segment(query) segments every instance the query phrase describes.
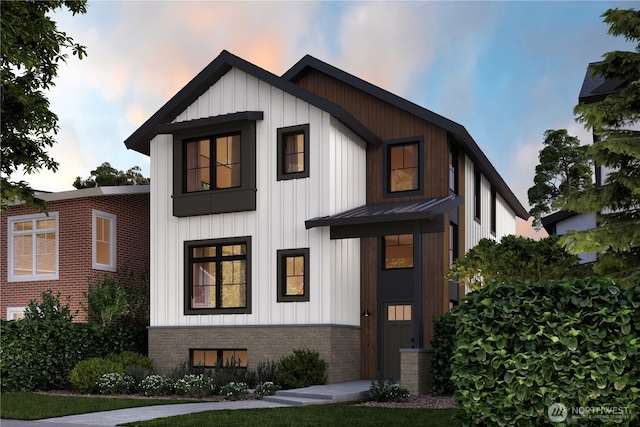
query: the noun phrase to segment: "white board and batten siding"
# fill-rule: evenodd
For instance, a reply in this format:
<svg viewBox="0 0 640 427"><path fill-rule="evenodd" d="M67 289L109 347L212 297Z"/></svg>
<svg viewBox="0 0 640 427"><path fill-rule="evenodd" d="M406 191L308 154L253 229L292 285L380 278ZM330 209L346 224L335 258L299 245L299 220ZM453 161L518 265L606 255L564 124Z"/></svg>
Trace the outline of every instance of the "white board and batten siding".
<svg viewBox="0 0 640 427"><path fill-rule="evenodd" d="M483 238L491 238L499 241L504 235L516 234L516 217L514 212L507 204L499 193L496 194L496 227L495 236L491 231L491 184L485 176L481 173L481 217L479 223L475 218L475 207L474 200L475 184L474 163L469 157L465 156L465 228L466 232L465 241L465 249L467 251L474 247Z"/></svg>
<svg viewBox="0 0 640 427"><path fill-rule="evenodd" d="M359 325L359 283L360 267L359 241L352 239L330 241L328 228L305 229L304 220L336 213L365 203L365 178L366 148L364 142L340 122L325 112L237 69L232 69L176 118L176 122L203 118L244 111L264 111L264 119L256 122L256 211L177 218L172 215L172 135L157 135L151 143L151 326L270 325L320 324ZM251 236L251 314L184 315L184 242L189 240ZM310 252L310 302L277 303L277 249L308 248ZM310 127L310 174L308 178L277 181L277 128L309 123Z"/></svg>

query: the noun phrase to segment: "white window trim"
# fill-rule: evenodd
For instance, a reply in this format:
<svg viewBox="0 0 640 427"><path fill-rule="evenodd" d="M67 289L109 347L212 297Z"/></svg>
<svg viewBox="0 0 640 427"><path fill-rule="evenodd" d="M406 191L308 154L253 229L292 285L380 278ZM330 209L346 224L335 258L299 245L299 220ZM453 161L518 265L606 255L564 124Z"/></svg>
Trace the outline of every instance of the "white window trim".
<svg viewBox="0 0 640 427"><path fill-rule="evenodd" d="M116 228L117 226L116 215L93 209L92 214L92 268L98 270L102 270L115 272L117 270L116 249L117 237ZM111 242L110 249L110 256L111 264L101 264L97 262L97 253L96 230L96 222L97 218L107 219L111 222L110 233Z"/></svg>
<svg viewBox="0 0 640 427"><path fill-rule="evenodd" d="M55 280L59 280L59 227L58 212L49 212L48 215L44 213L14 216L8 218L7 227L8 250L7 281L12 282ZM44 219L48 218L55 219L55 229L47 229L55 232L55 272L50 274L13 275L14 255L14 248L13 237L24 233L13 231L13 223L29 220ZM35 264L35 253L32 260ZM33 235L35 231L31 231L30 234ZM37 246L33 245L34 251ZM36 270L34 265L32 271Z"/></svg>
<svg viewBox="0 0 640 427"><path fill-rule="evenodd" d="M6 320L18 320L13 317L13 316L17 314L22 314L23 316L26 309L26 307L7 307L7 313Z"/></svg>

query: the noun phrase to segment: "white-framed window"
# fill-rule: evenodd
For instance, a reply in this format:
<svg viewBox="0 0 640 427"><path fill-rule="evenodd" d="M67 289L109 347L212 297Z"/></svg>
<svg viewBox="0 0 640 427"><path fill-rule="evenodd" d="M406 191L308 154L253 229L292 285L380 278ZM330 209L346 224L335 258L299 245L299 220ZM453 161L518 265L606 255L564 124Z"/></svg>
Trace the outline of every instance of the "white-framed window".
<svg viewBox="0 0 640 427"><path fill-rule="evenodd" d="M8 282L43 280L58 280L59 247L58 218L58 212L14 216L8 218Z"/></svg>
<svg viewBox="0 0 640 427"><path fill-rule="evenodd" d="M27 307L7 307L7 315L6 319L9 320L18 320L24 318L24 312L26 308Z"/></svg>
<svg viewBox="0 0 640 427"><path fill-rule="evenodd" d="M96 210L92 210L92 263L93 269L112 271L116 271L116 216L112 214Z"/></svg>

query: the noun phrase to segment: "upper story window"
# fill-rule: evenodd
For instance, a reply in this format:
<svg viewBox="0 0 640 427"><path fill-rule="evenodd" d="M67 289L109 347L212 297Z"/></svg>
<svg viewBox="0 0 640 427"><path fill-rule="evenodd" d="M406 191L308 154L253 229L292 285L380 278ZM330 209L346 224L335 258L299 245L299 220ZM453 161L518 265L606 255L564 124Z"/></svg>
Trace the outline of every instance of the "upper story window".
<svg viewBox="0 0 640 427"><path fill-rule="evenodd" d="M422 183L424 174L424 163L422 157L423 147L423 141L421 137L415 138L404 138L399 140L387 141L383 149L384 173L384 197L392 197L409 196L422 194L423 190L421 183Z"/></svg>
<svg viewBox="0 0 640 427"><path fill-rule="evenodd" d="M239 187L241 186L241 134L237 133L185 142L186 163L185 174L186 192L192 192ZM215 155L211 159L211 153Z"/></svg>
<svg viewBox="0 0 640 427"><path fill-rule="evenodd" d="M277 302L294 302L309 301L309 248L302 249L280 250L277 252L278 272L278 293Z"/></svg>
<svg viewBox="0 0 640 427"><path fill-rule="evenodd" d="M413 268L414 264L414 251L413 234L402 234L400 235L388 235L383 237L383 249L384 269L394 269Z"/></svg>
<svg viewBox="0 0 640 427"><path fill-rule="evenodd" d="M481 205L482 207L481 200L481 175L480 171L476 169L474 172L474 216L476 221L481 222Z"/></svg>
<svg viewBox="0 0 640 427"><path fill-rule="evenodd" d="M173 216L180 217L232 212L256 210L256 121L263 118L263 112L248 111L207 118L167 124L159 126L159 133L173 133Z"/></svg>
<svg viewBox="0 0 640 427"><path fill-rule="evenodd" d="M92 210L92 265L94 269L112 271L116 271L116 216L111 214L95 210Z"/></svg>
<svg viewBox="0 0 640 427"><path fill-rule="evenodd" d="M8 281L58 280L58 212L51 212L47 215L43 214L25 215L10 217L8 219L9 246L8 251Z"/></svg>
<svg viewBox="0 0 640 427"><path fill-rule="evenodd" d="M450 142L449 149L449 168L448 166L449 174L448 173L449 188L450 192L457 194L458 192L458 157L456 147Z"/></svg>
<svg viewBox="0 0 640 427"><path fill-rule="evenodd" d="M304 178L309 176L309 124L296 126L277 129L277 135L278 140L277 145L277 163L277 180L282 180L300 178Z"/></svg>
<svg viewBox="0 0 640 427"><path fill-rule="evenodd" d="M250 313L250 237L189 242L185 242L185 314L201 314Z"/></svg>

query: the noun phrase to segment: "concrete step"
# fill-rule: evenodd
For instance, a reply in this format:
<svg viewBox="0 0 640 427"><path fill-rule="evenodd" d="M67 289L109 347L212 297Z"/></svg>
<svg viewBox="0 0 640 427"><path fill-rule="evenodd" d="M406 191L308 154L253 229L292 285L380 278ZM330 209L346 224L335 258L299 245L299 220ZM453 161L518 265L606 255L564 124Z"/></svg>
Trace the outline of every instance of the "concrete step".
<svg viewBox="0 0 640 427"><path fill-rule="evenodd" d="M276 394L272 396L264 396L263 399L264 401L276 403L293 406L305 406L332 403L332 400L311 398L292 396L280 396Z"/></svg>

